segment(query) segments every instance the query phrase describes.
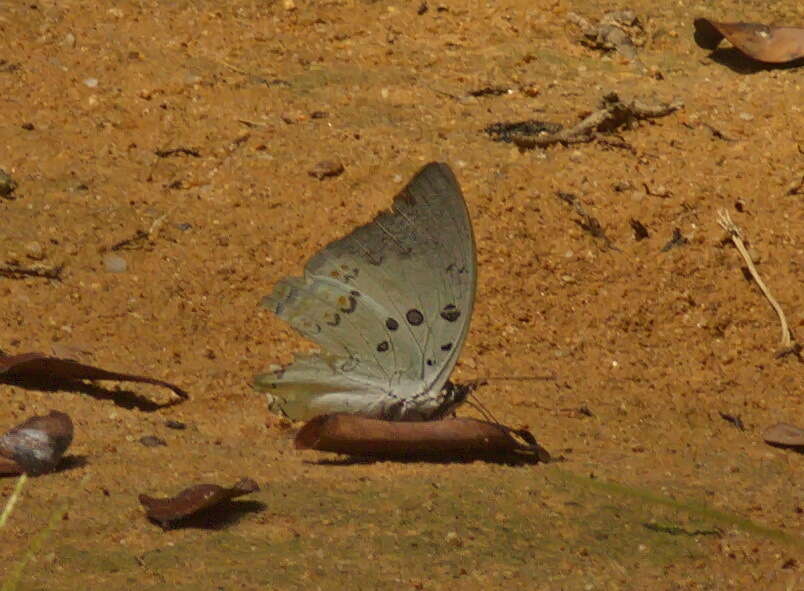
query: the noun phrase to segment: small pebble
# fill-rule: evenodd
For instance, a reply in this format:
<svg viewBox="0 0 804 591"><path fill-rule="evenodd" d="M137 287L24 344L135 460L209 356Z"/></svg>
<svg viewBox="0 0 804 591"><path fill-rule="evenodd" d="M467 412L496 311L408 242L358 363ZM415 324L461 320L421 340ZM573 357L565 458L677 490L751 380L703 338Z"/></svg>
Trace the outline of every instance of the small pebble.
<svg viewBox="0 0 804 591"><path fill-rule="evenodd" d="M95 78L88 78L83 80L83 84L88 87L91 88L96 88L98 85L98 80Z"/></svg>
<svg viewBox="0 0 804 591"><path fill-rule="evenodd" d="M117 255L113 254L109 254L104 257L103 261L104 267L107 272L116 273L122 273L126 272L127 268L127 264L125 260L121 257Z"/></svg>
<svg viewBox="0 0 804 591"><path fill-rule="evenodd" d="M540 95L541 89L537 86L532 84L527 86L523 89L523 93L527 96L532 98Z"/></svg>
<svg viewBox="0 0 804 591"><path fill-rule="evenodd" d="M0 169L0 196L7 197L13 193L17 187L17 183L13 180L9 174L4 171L5 170Z"/></svg>
<svg viewBox="0 0 804 591"><path fill-rule="evenodd" d="M40 243L34 241L26 243L24 247L26 252L27 257L33 260L41 260L45 258L44 250Z"/></svg>
<svg viewBox="0 0 804 591"><path fill-rule="evenodd" d="M165 420L165 426L172 429L179 430L183 430L187 428L186 424L182 422L174 420Z"/></svg>
<svg viewBox="0 0 804 591"><path fill-rule="evenodd" d="M149 436L144 436L139 439L139 442L146 447L150 447L167 446L167 443L162 439L158 437L151 435L147 435Z"/></svg>
<svg viewBox="0 0 804 591"><path fill-rule="evenodd" d="M344 165L337 161L329 161L327 160L318 162L308 173L309 175L321 180L325 178L337 177L344 172Z"/></svg>

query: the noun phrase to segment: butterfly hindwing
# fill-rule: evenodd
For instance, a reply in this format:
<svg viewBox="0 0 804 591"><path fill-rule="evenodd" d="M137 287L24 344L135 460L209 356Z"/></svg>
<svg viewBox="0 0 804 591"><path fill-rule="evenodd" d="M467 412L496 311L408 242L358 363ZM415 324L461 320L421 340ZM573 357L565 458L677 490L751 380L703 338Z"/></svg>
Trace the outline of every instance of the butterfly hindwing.
<svg viewBox="0 0 804 591"><path fill-rule="evenodd" d="M258 387L274 393L278 408L293 418L308 418L317 402L338 392L345 411L380 416L388 406L401 402L400 418L423 418L437 409L439 392L449 376L467 333L474 299L476 275L474 240L466 207L456 179L447 165L432 163L423 168L395 198L392 210L380 213L374 220L324 248L306 264L304 278L288 278L279 282L264 304L325 350L320 362L298 360L280 373L258 376ZM292 392L294 403L289 404L279 391Z"/></svg>

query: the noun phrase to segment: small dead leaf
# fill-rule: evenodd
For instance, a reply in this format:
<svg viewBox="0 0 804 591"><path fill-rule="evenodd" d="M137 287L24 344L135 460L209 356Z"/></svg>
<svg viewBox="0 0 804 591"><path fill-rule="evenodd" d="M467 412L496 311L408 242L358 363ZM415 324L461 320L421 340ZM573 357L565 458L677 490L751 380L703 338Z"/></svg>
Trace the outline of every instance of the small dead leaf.
<svg viewBox="0 0 804 591"><path fill-rule="evenodd" d="M763 433L763 438L765 442L771 445L781 447L793 448L799 451L804 451L804 429L787 423L778 423L766 429Z"/></svg>
<svg viewBox="0 0 804 591"><path fill-rule="evenodd" d="M683 245L688 243L688 239L683 236L679 228L674 228L672 237L660 250L660 252L667 252L672 249Z"/></svg>
<svg viewBox="0 0 804 591"><path fill-rule="evenodd" d="M311 449L367 457L453 459L462 459L466 457L531 457L538 461L546 462L550 460L550 454L537 443L532 434L525 430L515 430L502 425L468 418L456 418L419 422L400 422L371 419L351 414L340 413L319 416L307 422L296 435L295 444L296 449Z"/></svg>
<svg viewBox="0 0 804 591"><path fill-rule="evenodd" d="M53 471L73 439L73 423L68 415L58 411L52 411L47 415L30 417L18 426L13 428L0 437L0 474L19 474L25 472L31 475L40 475Z"/></svg>
<svg viewBox="0 0 804 591"><path fill-rule="evenodd" d="M765 63L786 63L804 57L804 28L772 26L755 23L726 23L700 18L694 21L695 32L694 39L699 46L705 49L714 50L725 37L733 46L749 57Z"/></svg>
<svg viewBox="0 0 804 591"><path fill-rule="evenodd" d="M649 232L645 226L638 220L634 218L630 218L629 222L632 229L634 233L635 240L640 241L649 237Z"/></svg>
<svg viewBox="0 0 804 591"><path fill-rule="evenodd" d="M163 528L167 528L176 522L236 498L259 490L259 485L253 480L249 478L243 478L230 488L226 488L213 484L201 484L186 488L173 497L163 498L156 498L143 494L139 495L139 501L146 509L148 518L160 524Z"/></svg>
<svg viewBox="0 0 804 591"><path fill-rule="evenodd" d="M188 395L184 390L170 383L160 380L143 376L109 371L93 366L82 364L70 359L49 356L36 352L31 352L17 355L0 357L0 381L9 378L35 379L42 380L112 380L144 383L162 386L171 390L182 399L187 399Z"/></svg>

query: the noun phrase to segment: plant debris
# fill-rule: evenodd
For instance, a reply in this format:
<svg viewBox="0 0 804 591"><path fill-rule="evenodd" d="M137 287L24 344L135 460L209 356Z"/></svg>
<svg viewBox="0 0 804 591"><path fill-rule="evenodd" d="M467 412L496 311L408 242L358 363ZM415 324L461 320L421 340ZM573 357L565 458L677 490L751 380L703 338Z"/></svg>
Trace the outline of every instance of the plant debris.
<svg viewBox="0 0 804 591"><path fill-rule="evenodd" d="M745 431L745 426L741 419L738 415L733 415L719 411L720 417L731 424L736 428L742 431Z"/></svg>
<svg viewBox="0 0 804 591"><path fill-rule="evenodd" d="M162 386L169 389L182 399L188 399L188 395L184 390L166 381L138 375L108 371L94 366L82 364L70 359L49 356L36 352L32 352L10 356L0 356L0 381L10 382L16 379L27 380L64 381L84 380L112 380L144 383Z"/></svg>
<svg viewBox="0 0 804 591"><path fill-rule="evenodd" d="M680 526L672 525L664 525L653 523L642 523L643 527L654 532L677 536L679 535L690 536L712 535L723 536L723 532L720 528L706 529L697 529L691 530Z"/></svg>
<svg viewBox="0 0 804 591"><path fill-rule="evenodd" d="M196 158L200 158L201 156L200 152L195 149L183 147L179 147L175 148L162 150L155 150L155 155L161 158L164 158L177 155L184 155L191 156Z"/></svg>
<svg viewBox="0 0 804 591"><path fill-rule="evenodd" d="M724 37L744 55L761 62L779 64L787 63L804 58L804 28L778 26L740 22L733 23L719 22L703 18L699 18L694 21L695 30L694 35L695 42L703 49L715 50Z"/></svg>
<svg viewBox="0 0 804 591"><path fill-rule="evenodd" d="M467 418L450 418L441 420L417 422L402 422L378 420L345 413L337 413L318 416L310 420L300 429L295 438L295 448L300 449L310 449L357 456L402 459L426 458L444 460L482 457L499 459L512 458L529 458L534 461L550 462L550 454L538 444L530 432L523 429L517 430L495 423Z"/></svg>
<svg viewBox="0 0 804 591"><path fill-rule="evenodd" d="M627 59L639 70L645 72L646 68L639 58L637 52L637 47L644 46L647 37L644 28L634 12L627 10L623 11L612 11L605 14L597 25L592 25L586 18L574 13L569 13L567 17L569 21L577 25L583 33L584 37L581 43L589 48L607 51L615 50Z"/></svg>
<svg viewBox="0 0 804 591"><path fill-rule="evenodd" d="M776 447L791 448L801 453L804 453L804 429L787 423L779 423L765 429L762 436L765 442Z"/></svg>
<svg viewBox="0 0 804 591"><path fill-rule="evenodd" d="M637 99L626 102L622 101L616 92L609 92L602 99L600 108L586 117L576 125L548 135L537 137L523 137L512 134L512 140L521 149L532 149L557 143L566 144L591 142L596 137L595 132L610 133L622 127L633 128L637 120L656 118L666 116L682 108L684 103L680 100L676 100L670 103L650 103Z"/></svg>
<svg viewBox="0 0 804 591"><path fill-rule="evenodd" d="M499 122L493 123L481 130L491 137L493 141L499 142L512 143L514 134L521 137L537 136L544 134L554 134L562 130L562 125L554 123L533 119L517 122Z"/></svg>
<svg viewBox="0 0 804 591"><path fill-rule="evenodd" d="M18 474L41 475L54 470L73 439L73 423L67 414L52 410L48 415L32 416L0 437L0 474Z"/></svg>
<svg viewBox="0 0 804 591"><path fill-rule="evenodd" d="M718 222L722 228L728 232L729 239L734 243L745 262L751 275L778 316L781 326L781 349L780 356L792 352L798 354L801 350L799 345L794 343L794 339L783 310L761 278L748 251L745 246L742 231L731 219L727 211L721 209L718 213Z"/></svg>
<svg viewBox="0 0 804 591"><path fill-rule="evenodd" d="M786 195L798 195L804 193L804 173L802 173L798 179L790 183L787 189Z"/></svg>
<svg viewBox="0 0 804 591"><path fill-rule="evenodd" d="M243 478L230 488L226 488L213 484L199 484L184 489L174 497L162 498L156 498L143 494L139 494L139 502L145 507L148 518L159 524L165 529L172 527L178 522L217 506L226 509L225 504L235 498L258 491L260 486L253 480L249 478Z"/></svg>
<svg viewBox="0 0 804 591"><path fill-rule="evenodd" d="M61 281L61 275L64 268L63 263L54 267L24 267L13 265L0 266L0 275L9 279L38 278L50 279L58 281Z"/></svg>
<svg viewBox="0 0 804 591"><path fill-rule="evenodd" d="M9 199L13 199L12 194L16 189L18 185L16 181L4 170L0 168L0 197L8 198Z"/></svg>
<svg viewBox="0 0 804 591"><path fill-rule="evenodd" d="M343 164L337 161L324 160L317 163L308 173L311 176L319 180L322 180L326 178L333 178L338 176L345 171Z"/></svg>
<svg viewBox="0 0 804 591"><path fill-rule="evenodd" d="M509 88L501 86L491 86L478 89L467 92L468 96L477 97L475 98L490 96L501 96L513 93L513 90Z"/></svg>
<svg viewBox="0 0 804 591"><path fill-rule="evenodd" d="M634 218L630 218L629 223L634 232L634 236L636 241L640 241L649 237L649 232L645 226L638 220Z"/></svg>
<svg viewBox="0 0 804 591"><path fill-rule="evenodd" d="M569 204L582 219L575 221L580 227L596 238L602 239L605 243L605 247L617 251L621 250L608 238L599 220L587 212L580 203L577 197L570 193L558 192L557 197L561 200Z"/></svg>
<svg viewBox="0 0 804 591"><path fill-rule="evenodd" d="M688 243L688 239L683 236L679 228L674 228L673 233L671 238L660 250L660 252L667 252L672 249L686 244Z"/></svg>
<svg viewBox="0 0 804 591"><path fill-rule="evenodd" d="M152 447L167 446L166 440L153 435L148 435L140 438L139 443L146 447Z"/></svg>
<svg viewBox="0 0 804 591"><path fill-rule="evenodd" d="M188 426L184 423L179 421L173 420L166 420L164 425L168 428L176 430L185 430Z"/></svg>

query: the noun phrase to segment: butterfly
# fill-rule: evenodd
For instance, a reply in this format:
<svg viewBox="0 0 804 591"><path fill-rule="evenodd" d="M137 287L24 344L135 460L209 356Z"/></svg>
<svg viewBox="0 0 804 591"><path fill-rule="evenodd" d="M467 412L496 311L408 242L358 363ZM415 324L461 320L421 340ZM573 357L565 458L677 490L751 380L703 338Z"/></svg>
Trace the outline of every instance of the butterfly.
<svg viewBox="0 0 804 591"><path fill-rule="evenodd" d="M321 347L321 352L297 355L289 366L255 376L255 388L268 393L270 408L298 421L326 413L347 412L380 419L405 421L438 419L448 414L465 400L473 386L453 384L449 379L468 333L476 289L476 251L470 217L459 185L448 164L431 162L422 168L394 199L392 208L322 249L306 263L303 277L282 278L262 304Z"/></svg>

